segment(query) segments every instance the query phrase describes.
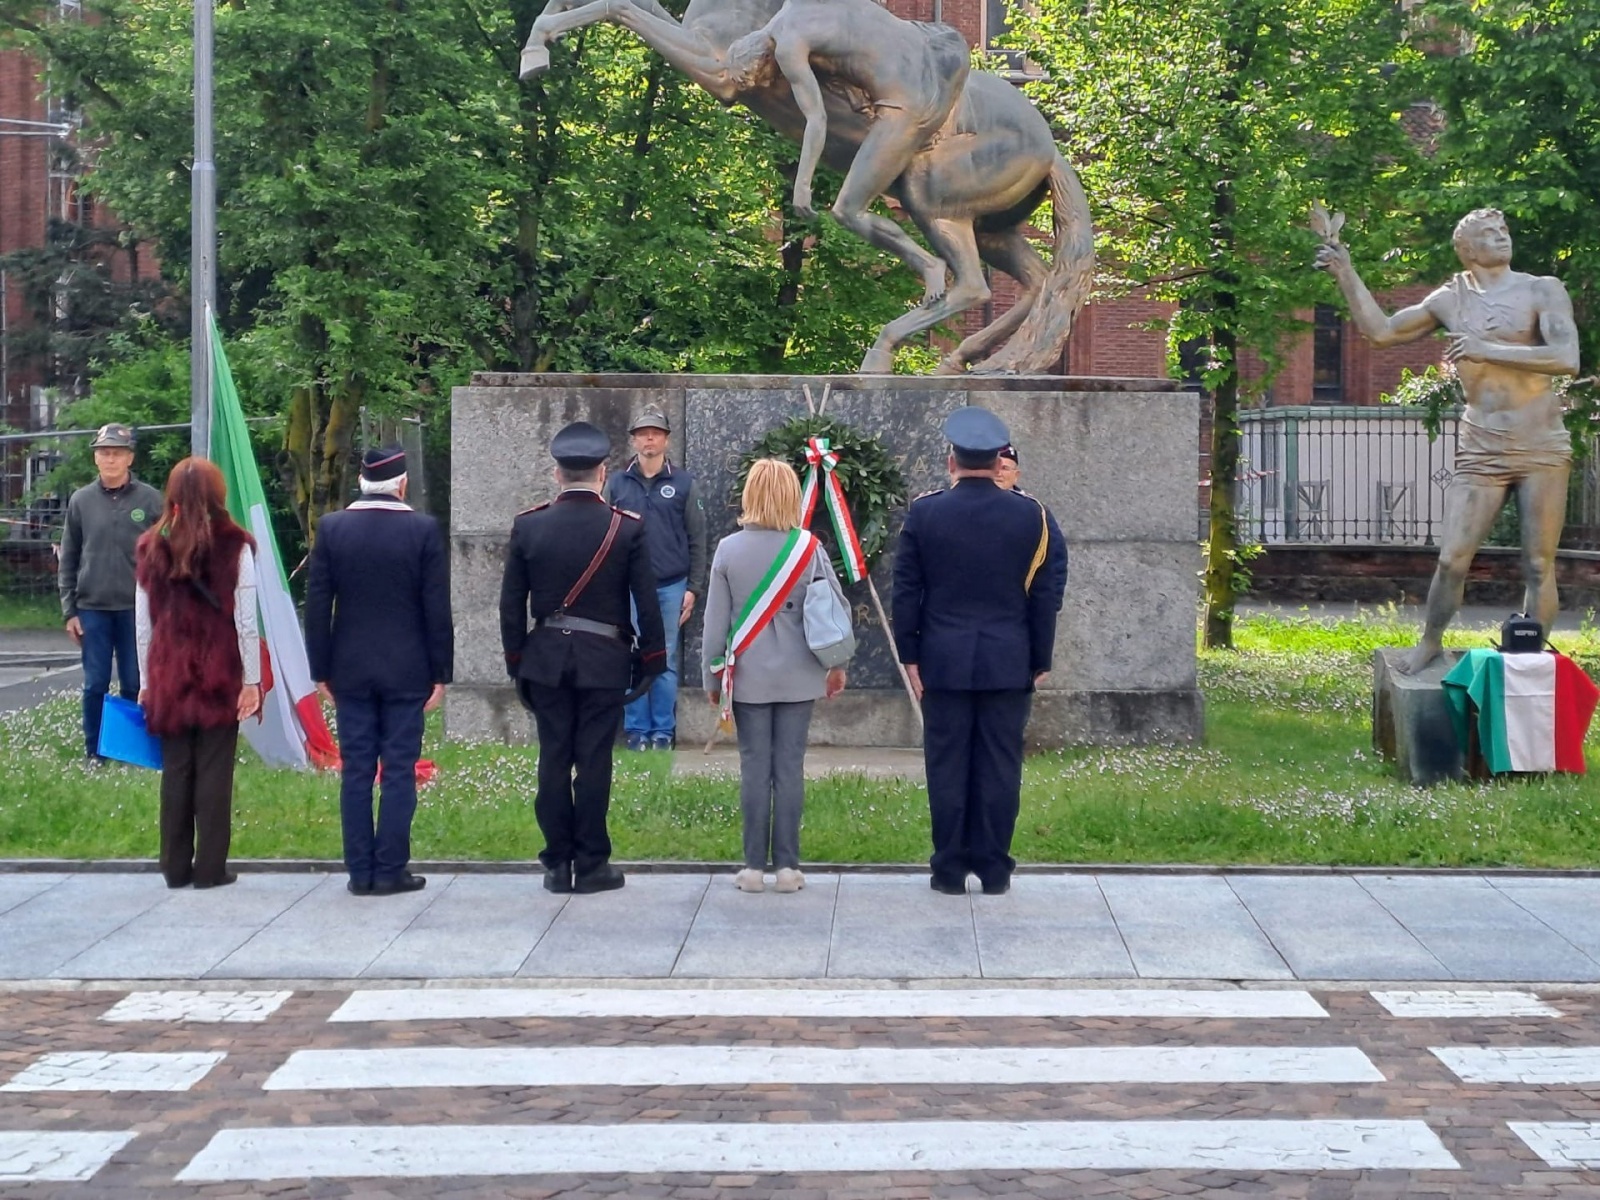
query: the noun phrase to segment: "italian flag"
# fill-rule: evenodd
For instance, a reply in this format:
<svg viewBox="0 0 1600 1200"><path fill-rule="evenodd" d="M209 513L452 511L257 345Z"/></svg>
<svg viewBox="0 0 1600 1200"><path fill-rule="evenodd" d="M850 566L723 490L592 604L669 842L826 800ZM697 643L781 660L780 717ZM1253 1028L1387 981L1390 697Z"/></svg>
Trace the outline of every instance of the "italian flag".
<svg viewBox="0 0 1600 1200"><path fill-rule="evenodd" d="M1490 772L1585 772L1584 738L1600 697L1600 689L1570 660L1557 652L1505 654L1492 650L1470 650L1447 674L1442 682L1462 746L1467 744L1469 699L1475 707L1479 745Z"/></svg>
<svg viewBox="0 0 1600 1200"><path fill-rule="evenodd" d="M247 740L266 763L279 766L328 768L339 764L338 749L328 729L310 673L303 635L269 519L269 513L239 398L216 323L208 311L213 380L212 457L226 478L229 513L256 539L259 621L263 659L261 718L242 724Z"/></svg>

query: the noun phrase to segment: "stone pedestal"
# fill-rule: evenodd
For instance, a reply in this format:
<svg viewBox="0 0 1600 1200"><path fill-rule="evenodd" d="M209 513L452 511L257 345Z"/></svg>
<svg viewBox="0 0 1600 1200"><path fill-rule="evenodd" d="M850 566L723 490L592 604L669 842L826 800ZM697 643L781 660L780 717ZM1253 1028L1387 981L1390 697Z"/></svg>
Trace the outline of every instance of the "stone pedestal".
<svg viewBox="0 0 1600 1200"><path fill-rule="evenodd" d="M1399 778L1420 786L1429 786L1446 779L1465 779L1465 750L1457 738L1442 687L1442 680L1461 655L1460 650L1450 650L1423 670L1413 675L1401 674L1395 667L1410 648L1384 648L1373 651L1374 678L1372 708L1373 749L1394 763Z"/></svg>
<svg viewBox="0 0 1600 1200"><path fill-rule="evenodd" d="M526 741L530 725L506 680L498 632L498 591L506 539L514 514L553 495L548 441L568 421L590 420L613 438L613 470L628 461L628 424L647 406L662 407L673 425L670 456L696 474L713 543L733 530L737 509L730 491L743 454L762 433L807 411L802 384L818 399L831 386L826 413L878 437L898 457L912 494L946 484L942 419L955 408L976 404L1004 419L1021 453L1023 486L1050 506L1065 532L1071 556L1068 592L1058 625L1055 669L1035 701L1029 739L1036 749L1079 743L1160 742L1198 738L1202 731L1202 704L1196 685L1195 624L1197 573L1195 466L1199 400L1168 381L1119 379L480 374L453 394L452 587L456 626L456 681L447 701L446 730L451 738ZM856 613L859 647L846 694L816 707L811 740L819 745L915 745L918 727L864 584L847 589ZM705 742L714 715L700 690L699 617L686 629L679 711L680 743ZM892 589L892 550L878 562L873 578L887 607Z"/></svg>

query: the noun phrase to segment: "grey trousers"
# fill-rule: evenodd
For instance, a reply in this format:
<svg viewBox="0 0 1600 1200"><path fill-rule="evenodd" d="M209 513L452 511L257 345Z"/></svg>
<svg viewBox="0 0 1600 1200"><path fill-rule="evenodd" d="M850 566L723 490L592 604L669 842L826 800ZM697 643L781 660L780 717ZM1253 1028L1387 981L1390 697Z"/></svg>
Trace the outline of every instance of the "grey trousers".
<svg viewBox="0 0 1600 1200"><path fill-rule="evenodd" d="M733 710L740 753L741 773L740 797L743 822L744 866L759 870L792 868L798 869L800 861L799 836L804 798L803 764L814 701L758 704L733 701Z"/></svg>

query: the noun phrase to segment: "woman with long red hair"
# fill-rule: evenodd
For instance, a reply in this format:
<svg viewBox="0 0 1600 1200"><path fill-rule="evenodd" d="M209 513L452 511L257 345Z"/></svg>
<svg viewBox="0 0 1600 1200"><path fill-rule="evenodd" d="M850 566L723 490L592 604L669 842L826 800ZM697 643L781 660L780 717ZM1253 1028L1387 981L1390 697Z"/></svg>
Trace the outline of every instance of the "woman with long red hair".
<svg viewBox="0 0 1600 1200"><path fill-rule="evenodd" d="M149 731L161 738L163 759L160 805L160 863L168 887L208 888L234 883L237 876L227 870L235 755L240 722L259 712L261 704L254 540L226 511L226 485L218 467L203 458L181 460L168 475L162 520L139 539L136 551L136 631L143 691L139 695Z"/></svg>

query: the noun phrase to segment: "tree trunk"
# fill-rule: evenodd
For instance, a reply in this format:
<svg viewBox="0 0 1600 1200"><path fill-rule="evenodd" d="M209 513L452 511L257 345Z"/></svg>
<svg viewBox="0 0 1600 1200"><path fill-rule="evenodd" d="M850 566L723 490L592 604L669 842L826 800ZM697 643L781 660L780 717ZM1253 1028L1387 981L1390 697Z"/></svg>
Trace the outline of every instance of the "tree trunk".
<svg viewBox="0 0 1600 1200"><path fill-rule="evenodd" d="M1238 543L1235 508L1235 484L1240 453L1240 431L1238 421L1238 387L1237 344L1233 329L1217 328L1214 333L1214 357L1223 364L1224 374L1212 391L1213 406L1210 451L1209 527L1204 582L1205 610L1204 645L1208 648L1232 649Z"/></svg>
<svg viewBox="0 0 1600 1200"><path fill-rule="evenodd" d="M1217 369L1212 373L1212 424L1209 480L1209 523L1204 581L1205 608L1203 642L1206 648L1232 649L1234 612L1238 580L1238 543L1234 488L1240 460L1238 332L1238 306L1235 233L1236 201L1231 182L1238 176L1226 154L1219 164L1212 196L1211 252L1216 290L1212 298L1212 347ZM1225 51L1229 81L1220 95L1228 112L1241 103L1236 81L1248 67L1254 52L1258 23L1252 16L1235 12Z"/></svg>
<svg viewBox="0 0 1600 1200"><path fill-rule="evenodd" d="M780 210L781 243L780 254L781 273L779 286L774 298L775 319L771 339L757 352L761 370L771 373L783 373L789 340L799 301L807 237L811 231L806 222L801 221L787 204L783 203ZM783 182L781 195L787 200L798 172L798 160L790 159L777 163L777 171Z"/></svg>

